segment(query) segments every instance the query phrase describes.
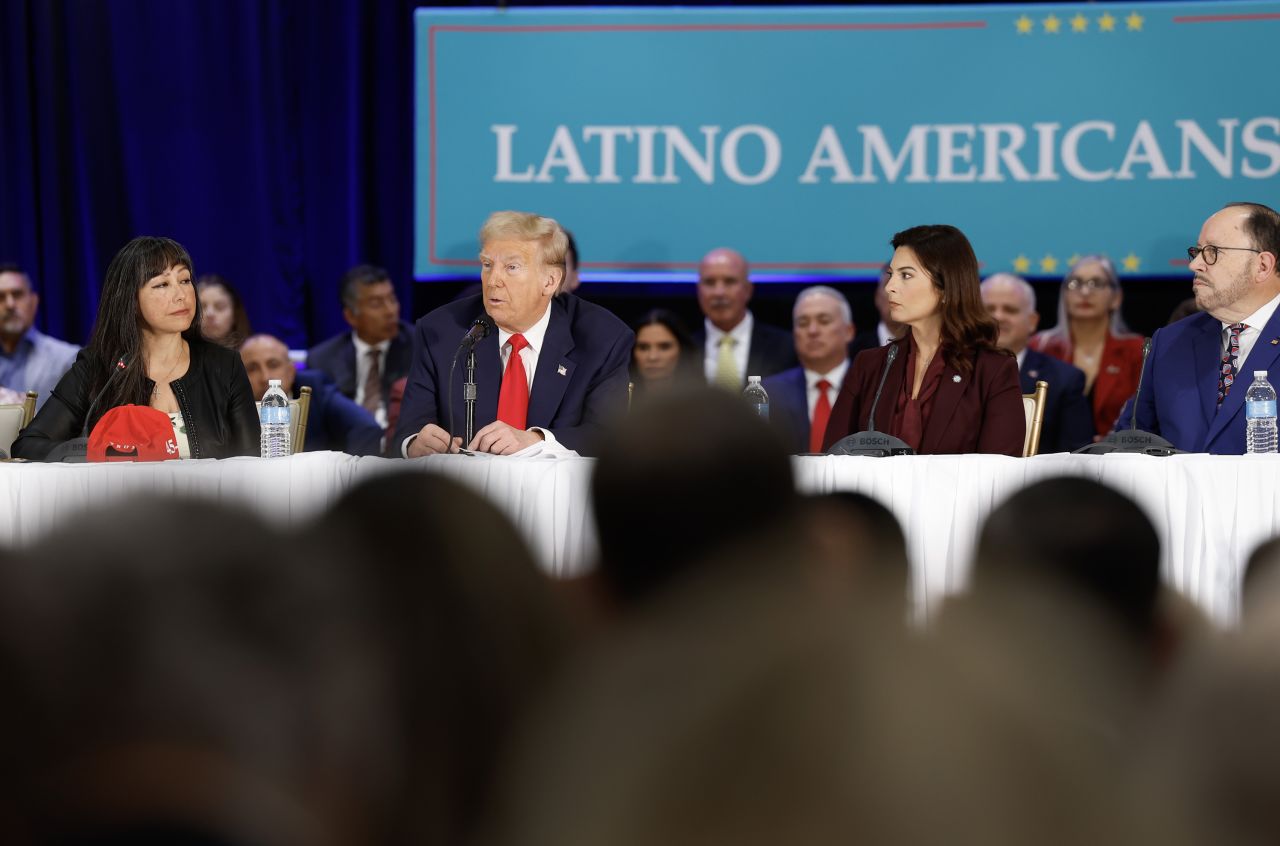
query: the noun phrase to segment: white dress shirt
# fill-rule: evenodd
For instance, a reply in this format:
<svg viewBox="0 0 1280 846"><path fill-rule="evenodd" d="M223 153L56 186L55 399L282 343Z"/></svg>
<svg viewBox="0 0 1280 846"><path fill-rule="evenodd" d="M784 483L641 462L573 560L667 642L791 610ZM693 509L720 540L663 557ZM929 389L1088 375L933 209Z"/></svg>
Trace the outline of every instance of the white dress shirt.
<svg viewBox="0 0 1280 846"><path fill-rule="evenodd" d="M1245 363L1250 353L1261 335L1261 330L1271 318L1280 302L1279 294L1252 314L1240 321L1248 327L1242 331L1239 337L1239 349L1235 367L1238 380L1240 375L1246 373ZM1234 324L1223 322L1219 348L1224 356L1227 352L1230 336L1229 327ZM1250 383L1252 375L1250 371Z"/></svg>
<svg viewBox="0 0 1280 846"><path fill-rule="evenodd" d="M740 323L727 333L719 329L708 319L704 319L706 339L704 351L704 370L708 384L715 384L718 370L720 339L727 334L735 340L732 350L739 382L745 383L747 375L765 375L763 374L745 374L748 364L750 341L754 323L753 314L748 310Z"/></svg>

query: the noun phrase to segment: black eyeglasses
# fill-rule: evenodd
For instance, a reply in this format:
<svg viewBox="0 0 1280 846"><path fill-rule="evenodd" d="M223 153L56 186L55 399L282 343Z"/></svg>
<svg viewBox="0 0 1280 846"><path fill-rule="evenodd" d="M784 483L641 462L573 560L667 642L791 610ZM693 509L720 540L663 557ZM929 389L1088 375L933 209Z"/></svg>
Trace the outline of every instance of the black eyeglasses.
<svg viewBox="0 0 1280 846"><path fill-rule="evenodd" d="M1090 292L1104 289L1108 289L1112 287L1110 281L1104 278L1098 277L1081 278L1081 277L1068 277L1065 283L1066 290L1075 291L1085 291Z"/></svg>
<svg viewBox="0 0 1280 846"><path fill-rule="evenodd" d="M1187 248L1187 253L1189 260L1194 261L1197 257L1202 255L1206 265L1212 265L1216 263L1219 251L1224 250L1233 250L1248 251L1261 254L1261 250L1251 248L1223 247L1210 244L1207 244L1202 247L1193 246Z"/></svg>

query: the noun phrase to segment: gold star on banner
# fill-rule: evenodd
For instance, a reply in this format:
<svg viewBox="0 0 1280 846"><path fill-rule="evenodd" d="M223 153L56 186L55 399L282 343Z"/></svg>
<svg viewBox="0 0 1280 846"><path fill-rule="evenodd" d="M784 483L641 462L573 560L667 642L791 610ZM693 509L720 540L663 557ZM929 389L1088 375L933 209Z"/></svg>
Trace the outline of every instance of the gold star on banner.
<svg viewBox="0 0 1280 846"><path fill-rule="evenodd" d="M1079 13L1070 20L1073 32L1083 33L1087 30L1089 22L1088 18Z"/></svg>
<svg viewBox="0 0 1280 846"><path fill-rule="evenodd" d="M1144 22L1144 18L1136 12L1133 12L1125 19L1128 30L1133 31L1141 31Z"/></svg>
<svg viewBox="0 0 1280 846"><path fill-rule="evenodd" d="M1101 31L1108 32L1114 31L1116 20L1109 12L1101 16L1098 20L1099 27Z"/></svg>
<svg viewBox="0 0 1280 846"><path fill-rule="evenodd" d="M1051 255L1046 254L1040 261L1039 263L1041 271L1045 273L1051 273L1056 271L1058 264L1058 260Z"/></svg>
<svg viewBox="0 0 1280 846"><path fill-rule="evenodd" d="M1025 34L1029 34L1033 31L1034 23L1031 19L1024 14L1014 22L1019 35Z"/></svg>
<svg viewBox="0 0 1280 846"><path fill-rule="evenodd" d="M1071 267L1078 263L1080 259L1080 255L1077 253L1070 256L1067 260L1067 266Z"/></svg>
<svg viewBox="0 0 1280 846"><path fill-rule="evenodd" d="M1122 261L1124 269L1128 272L1136 272L1139 268L1141 261L1133 252L1124 257Z"/></svg>
<svg viewBox="0 0 1280 846"><path fill-rule="evenodd" d="M1031 262L1025 255L1020 255L1014 259L1013 264L1015 271L1019 273L1026 273L1030 270Z"/></svg>
<svg viewBox="0 0 1280 846"><path fill-rule="evenodd" d="M1043 20L1043 24L1044 30L1048 33L1055 34L1059 32L1061 25L1061 20L1052 14Z"/></svg>

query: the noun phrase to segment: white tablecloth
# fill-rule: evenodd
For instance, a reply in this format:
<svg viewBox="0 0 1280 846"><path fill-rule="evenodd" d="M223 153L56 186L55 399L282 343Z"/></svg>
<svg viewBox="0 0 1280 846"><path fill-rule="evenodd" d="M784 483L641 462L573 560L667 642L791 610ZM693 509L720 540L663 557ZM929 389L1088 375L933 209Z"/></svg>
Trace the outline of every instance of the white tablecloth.
<svg viewBox="0 0 1280 846"><path fill-rule="evenodd" d="M802 491L858 490L883 501L903 523L913 570L914 598L918 609L932 611L943 596L966 587L972 553L981 525L994 506L1028 483L1059 475L1080 475L1106 483L1135 499L1154 521L1162 542L1162 568L1168 582L1203 607L1215 621L1228 625L1239 616L1239 581L1245 561L1259 543L1280 533L1280 456L1232 457L1193 455L1158 458L1135 455L1075 456L1062 454L1023 459L994 456L930 456L890 458L806 457L793 459L798 486ZM47 532L72 528L75 513L90 505L122 501L139 491L198 496L248 505L281 525L299 525L315 517L358 481L398 469L441 473L461 481L490 499L515 522L548 572L563 576L584 572L592 565L598 547L588 493L593 460L573 457L498 458L485 456L438 456L410 461L353 457L337 453L308 453L269 461L251 458L138 464L62 465L7 463L0 469L0 545L25 545Z"/></svg>

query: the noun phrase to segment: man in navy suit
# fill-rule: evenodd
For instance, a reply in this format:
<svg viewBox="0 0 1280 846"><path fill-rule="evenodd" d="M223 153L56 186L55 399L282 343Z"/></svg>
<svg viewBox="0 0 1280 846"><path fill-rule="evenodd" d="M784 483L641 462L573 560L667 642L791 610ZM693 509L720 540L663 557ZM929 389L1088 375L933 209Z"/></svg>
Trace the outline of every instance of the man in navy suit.
<svg viewBox="0 0 1280 846"><path fill-rule="evenodd" d="M1274 371L1280 360L1280 270L1280 214L1261 203L1232 203L1212 215L1202 226L1196 246L1188 248L1195 300L1201 312L1155 332L1137 400L1137 427L1162 436L1180 450L1218 454L1243 454L1246 450L1244 396L1255 371Z"/></svg>
<svg viewBox="0 0 1280 846"><path fill-rule="evenodd" d="M814 286L800 291L793 308L794 349L801 365L762 380L770 399L770 418L781 430L793 453L822 452L822 443L833 404L849 369L848 346L855 334L850 305L842 293L828 286Z"/></svg>
<svg viewBox="0 0 1280 846"><path fill-rule="evenodd" d="M391 384L407 375L411 358L411 327L400 320L400 306L394 288L385 269L370 265L360 265L350 269L343 277L340 288L344 319L352 328L313 347L307 354L307 367L322 371L332 378L340 392L370 412L385 430L387 423L387 401Z"/></svg>
<svg viewBox="0 0 1280 846"><path fill-rule="evenodd" d="M625 409L633 333L615 315L572 294L556 295L564 275L568 240L563 228L554 220L533 214L507 211L492 214L480 231L481 294L449 303L422 317L415 326L414 354L392 449L407 457L456 451L459 447L496 454L512 454L542 441L554 441L586 455L608 419ZM476 344L476 431L470 444L462 444L460 428L464 420L462 355L449 393L451 364L473 323L486 313L497 327Z"/></svg>
<svg viewBox="0 0 1280 846"><path fill-rule="evenodd" d="M726 248L716 248L703 257L699 267L698 301L705 318L703 328L694 333L693 341L704 353L704 368L708 383L739 392L750 375L769 376L795 366L797 362L791 336L783 330L756 322L748 307L753 291L746 260L739 252Z"/></svg>
<svg viewBox="0 0 1280 846"><path fill-rule="evenodd" d="M280 379L283 391L295 399L301 386L312 388L303 451L339 451L358 456L381 454L383 430L369 412L340 393L325 373L317 370L297 370L284 343L272 335L258 334L246 339L240 347L240 353L255 397L265 395L270 379Z"/></svg>
<svg viewBox="0 0 1280 846"><path fill-rule="evenodd" d="M1022 278L1010 273L997 273L982 283L981 294L988 311L997 322L999 329L998 345L1014 353L1018 359L1021 391L1028 394L1034 392L1036 381L1045 381L1048 386L1038 453L1045 454L1072 451L1091 442L1094 434L1091 407L1084 393L1085 375L1079 368L1027 347L1028 340L1038 327L1039 316L1036 307L1034 289Z"/></svg>

